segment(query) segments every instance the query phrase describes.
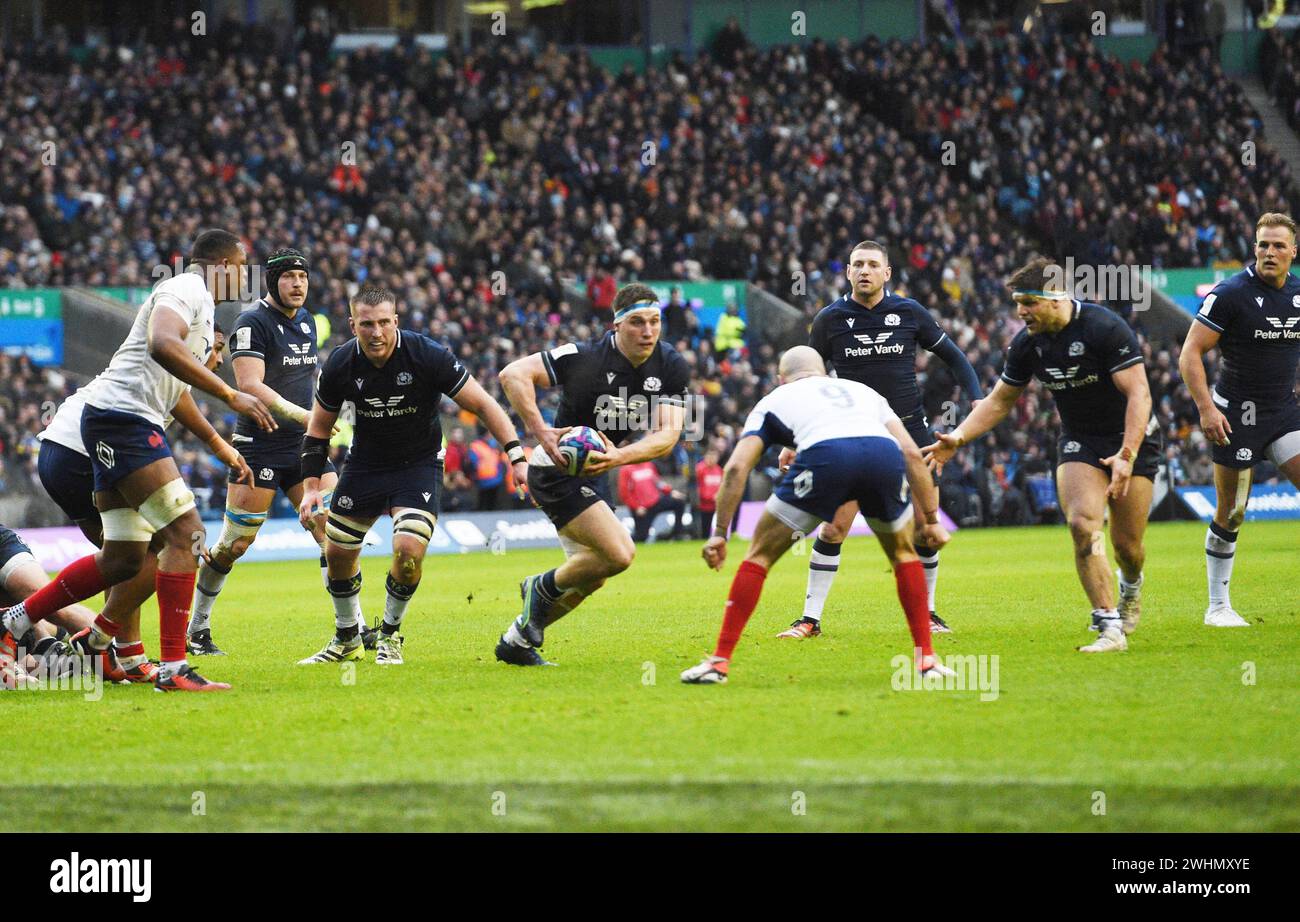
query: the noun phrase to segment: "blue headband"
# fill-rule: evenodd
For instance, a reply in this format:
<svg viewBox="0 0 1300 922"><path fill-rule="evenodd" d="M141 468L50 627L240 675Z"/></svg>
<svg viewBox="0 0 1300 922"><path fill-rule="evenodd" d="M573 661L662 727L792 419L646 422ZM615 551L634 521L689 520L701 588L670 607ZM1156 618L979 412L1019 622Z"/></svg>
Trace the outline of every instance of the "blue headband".
<svg viewBox="0 0 1300 922"><path fill-rule="evenodd" d="M629 314L635 311L650 308L659 309L659 302L650 300L641 300L634 303L615 313L614 318L615 322L619 321Z"/></svg>
<svg viewBox="0 0 1300 922"><path fill-rule="evenodd" d="M1013 289L1013 297L1017 295L1021 295L1045 298L1052 300L1065 300L1069 299L1068 293L1063 291L1048 291L1036 289Z"/></svg>

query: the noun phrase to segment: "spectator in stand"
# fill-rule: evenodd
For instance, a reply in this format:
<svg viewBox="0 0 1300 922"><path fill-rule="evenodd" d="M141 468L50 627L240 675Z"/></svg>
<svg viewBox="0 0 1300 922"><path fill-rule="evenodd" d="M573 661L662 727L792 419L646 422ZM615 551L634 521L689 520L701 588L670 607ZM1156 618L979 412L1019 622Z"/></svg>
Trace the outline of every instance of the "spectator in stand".
<svg viewBox="0 0 1300 922"><path fill-rule="evenodd" d="M709 538L716 509L716 497L722 481L722 469L717 451L711 449L706 451L702 460L696 465L695 478L696 503L693 512L696 536L703 540Z"/></svg>
<svg viewBox="0 0 1300 922"><path fill-rule="evenodd" d="M478 504L474 484L466 474L468 453L465 429L458 425L450 428L444 456L443 492L442 503L443 508L449 511L468 511Z"/></svg>
<svg viewBox="0 0 1300 922"><path fill-rule="evenodd" d="M634 520L633 539L635 543L644 543L649 540L651 526L659 513L671 513L675 516L671 536L673 541L682 538L684 527L683 519L686 506L683 496L661 480L653 460L619 467L618 484L619 499L630 510Z"/></svg>
<svg viewBox="0 0 1300 922"><path fill-rule="evenodd" d="M476 511L491 511L500 508L502 490L507 478L506 473L509 466L507 456L493 436L485 431L481 431L480 435L470 444L466 453L464 465L478 493Z"/></svg>
<svg viewBox="0 0 1300 922"><path fill-rule="evenodd" d="M714 347L718 353L723 354L743 349L745 345L744 333L746 328L746 321L740 317L739 306L734 302L730 302L726 307L726 311L719 319L714 339Z"/></svg>
<svg viewBox="0 0 1300 922"><path fill-rule="evenodd" d="M669 302L662 307L662 339L675 347L684 341L689 349L691 340L694 336L698 321L690 305L685 302L680 286L673 286L670 292Z"/></svg>
<svg viewBox="0 0 1300 922"><path fill-rule="evenodd" d="M617 282L607 268L607 257L602 257L600 268L592 273L587 283L586 293L591 304L593 313L603 328L613 321L612 306L617 290Z"/></svg>

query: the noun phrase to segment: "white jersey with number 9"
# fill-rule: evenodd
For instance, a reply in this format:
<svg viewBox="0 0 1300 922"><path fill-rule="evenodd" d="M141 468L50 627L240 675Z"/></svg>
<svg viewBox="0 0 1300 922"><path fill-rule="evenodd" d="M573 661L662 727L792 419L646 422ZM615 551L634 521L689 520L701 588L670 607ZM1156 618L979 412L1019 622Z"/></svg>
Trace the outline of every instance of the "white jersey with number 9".
<svg viewBox="0 0 1300 922"><path fill-rule="evenodd" d="M876 436L894 439L886 427L887 421L898 418L885 399L875 390L859 382L822 376L811 376L780 386L758 402L746 420L743 435L759 435L766 445L778 444L802 451L817 443L837 439Z"/></svg>

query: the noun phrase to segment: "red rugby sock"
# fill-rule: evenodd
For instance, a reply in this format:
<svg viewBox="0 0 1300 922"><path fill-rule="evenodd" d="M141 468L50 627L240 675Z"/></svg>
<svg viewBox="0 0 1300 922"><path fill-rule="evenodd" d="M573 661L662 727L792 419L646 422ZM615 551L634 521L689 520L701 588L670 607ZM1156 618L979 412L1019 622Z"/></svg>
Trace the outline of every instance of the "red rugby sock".
<svg viewBox="0 0 1300 922"><path fill-rule="evenodd" d="M186 660L186 628L190 617L196 579L195 572L174 573L158 570L155 577L155 584L160 613L160 658L162 662L179 662Z"/></svg>
<svg viewBox="0 0 1300 922"><path fill-rule="evenodd" d="M919 559L895 566L895 573L898 595L905 614L915 647L921 650L922 656L933 654L928 602L928 591L926 586L923 566Z"/></svg>
<svg viewBox="0 0 1300 922"><path fill-rule="evenodd" d="M731 585L722 626L714 655L729 659L742 633L758 602L767 573L765 568L751 561L744 561L740 565Z"/></svg>
<svg viewBox="0 0 1300 922"><path fill-rule="evenodd" d="M94 553L74 561L61 570L52 581L25 600L24 607L28 617L33 623L43 620L66 606L85 600L104 590L107 585L100 572Z"/></svg>

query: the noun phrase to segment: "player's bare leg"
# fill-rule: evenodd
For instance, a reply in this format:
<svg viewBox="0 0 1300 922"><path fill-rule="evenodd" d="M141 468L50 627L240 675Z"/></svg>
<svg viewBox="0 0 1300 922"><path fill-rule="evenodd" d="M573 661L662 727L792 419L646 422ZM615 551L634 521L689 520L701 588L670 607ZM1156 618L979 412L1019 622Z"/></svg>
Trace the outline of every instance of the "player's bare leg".
<svg viewBox="0 0 1300 922"><path fill-rule="evenodd" d="M848 534L858 510L857 502L847 502L838 509L832 521L821 525L810 556L807 585L803 615L786 630L777 635L781 638L802 639L821 635L820 626L825 604L839 567L842 544Z"/></svg>
<svg viewBox="0 0 1300 922"><path fill-rule="evenodd" d="M765 510L757 523L749 548L732 581L725 608L723 622L714 652L702 662L681 674L681 682L688 684L720 684L726 682L729 674L729 662L742 633L758 602L767 576L771 568L802 535L781 520ZM855 514L857 504L850 504ZM842 506L837 515L844 511Z"/></svg>
<svg viewBox="0 0 1300 922"><path fill-rule="evenodd" d="M1204 618L1205 625L1219 627L1248 627L1249 623L1232 608L1229 591L1238 534L1244 519L1252 481L1251 468L1237 469L1215 463L1214 476L1216 495L1216 510L1206 535L1205 548L1209 602Z"/></svg>
<svg viewBox="0 0 1300 922"><path fill-rule="evenodd" d="M496 648L498 658L516 665L540 665L546 663L536 651L542 642L545 628L576 608L610 578L626 570L635 558L635 544L608 504L594 503L559 530L567 560L558 568L526 579L521 589L525 610L512 624Z"/></svg>
<svg viewBox="0 0 1300 922"><path fill-rule="evenodd" d="M119 627L112 641L111 651L100 652L104 677L113 682L150 683L156 679L157 668L148 658L141 638L140 625L141 606L153 595L158 553L164 544L157 535L153 535L142 567L135 576L106 590L101 616ZM101 518L80 520L76 523L87 539L100 548L104 540ZM73 638L73 644L84 652L90 638L87 634ZM114 514L130 516L131 509Z"/></svg>
<svg viewBox="0 0 1300 922"><path fill-rule="evenodd" d="M950 676L956 674L939 662L932 649L933 613L929 608L931 592L924 573L924 563L914 544L915 519L905 521L897 531L872 527L882 550L894 569L897 593L912 636L917 669L923 675Z"/></svg>
<svg viewBox="0 0 1300 922"><path fill-rule="evenodd" d="M360 592L362 581L359 560L365 536L378 516L355 517L343 515L332 510L327 513L325 553L328 579L327 589L335 609L335 635L319 653L299 661L300 665L337 662L362 659L365 653L360 633L361 617Z"/></svg>
<svg viewBox="0 0 1300 922"><path fill-rule="evenodd" d="M1103 470L1080 462L1067 462L1057 468L1058 495L1071 535L1077 574L1092 607L1092 627L1099 631L1098 641L1079 648L1081 652L1111 652L1127 649L1120 616L1115 606L1111 574L1108 564L1103 520L1110 477Z"/></svg>
<svg viewBox="0 0 1300 922"><path fill-rule="evenodd" d="M399 665L403 663L402 649L403 637L397 633L422 576L422 563L436 524L436 516L422 509L397 507L391 511L394 524L392 562L386 580L386 595L385 610L376 647L375 663L382 665Z"/></svg>
<svg viewBox="0 0 1300 922"><path fill-rule="evenodd" d="M113 492L97 494L96 503L102 513L106 502L123 499L164 543L158 554L155 588L160 614L160 666L155 687L164 691L213 691L229 689L229 684L208 682L186 663L185 630L190 614L199 555L206 534L192 495L182 480L172 458L162 458L122 478ZM134 543L133 575L146 565L151 536L142 544ZM111 545L107 518L105 524L105 550Z"/></svg>
<svg viewBox="0 0 1300 922"><path fill-rule="evenodd" d="M1109 500L1111 541L1118 564L1119 596L1118 609L1121 615L1122 629L1125 634L1132 634L1138 625L1141 613L1141 593L1145 558L1144 537L1147 526L1153 490L1153 482L1145 477L1134 476L1130 479L1128 491L1124 497Z"/></svg>

